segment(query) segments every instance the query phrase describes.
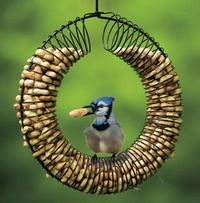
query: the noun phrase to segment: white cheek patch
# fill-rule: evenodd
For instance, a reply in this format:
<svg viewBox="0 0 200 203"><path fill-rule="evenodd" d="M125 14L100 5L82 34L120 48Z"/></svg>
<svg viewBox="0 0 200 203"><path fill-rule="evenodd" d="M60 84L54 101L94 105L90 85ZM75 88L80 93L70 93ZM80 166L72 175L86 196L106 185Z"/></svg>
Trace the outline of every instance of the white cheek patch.
<svg viewBox="0 0 200 203"><path fill-rule="evenodd" d="M106 115L109 109L108 107L102 107L104 108L99 108L98 111L95 112L95 114L101 116L99 115L103 116Z"/></svg>
<svg viewBox="0 0 200 203"><path fill-rule="evenodd" d="M100 108L99 111L103 112L107 112L109 108L107 107L102 107L104 108Z"/></svg>

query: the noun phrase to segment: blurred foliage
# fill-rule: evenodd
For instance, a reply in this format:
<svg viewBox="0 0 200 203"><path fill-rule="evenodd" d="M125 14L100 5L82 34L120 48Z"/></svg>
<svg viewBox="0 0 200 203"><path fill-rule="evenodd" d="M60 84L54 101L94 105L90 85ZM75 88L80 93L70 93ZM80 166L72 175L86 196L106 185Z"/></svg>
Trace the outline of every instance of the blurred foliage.
<svg viewBox="0 0 200 203"><path fill-rule="evenodd" d="M2 203L21 202L37 203L44 202L78 202L84 200L89 203L94 202L120 202L133 201L161 203L171 202L194 203L200 202L200 178L199 145L200 141L199 134L199 116L200 110L199 106L200 100L199 90L200 58L199 52L200 42L200 28L199 24L200 0L191 1L185 0L153 0L149 1L133 0L100 0L100 9L104 11L113 11L138 24L153 36L161 45L169 55L173 62L180 77L183 90L184 108L184 123L182 127L181 136L176 148L176 156L165 164L158 174L141 185L139 191L129 191L121 194L106 196L100 196L85 194L64 186L53 179L48 181L45 177L45 172L37 162L31 158L30 151L22 148L21 143L22 139L19 126L12 105L17 92L18 83L23 66L26 60L40 44L53 30L83 14L94 10L94 0L59 0L55 1L39 0L28 1L24 0L0 0L0 36L1 40L0 57L0 66L1 70L0 79L1 95L0 99L1 105L1 135L0 178L1 188L0 197ZM145 112L145 97L143 89L137 75L122 62L102 49L100 32L97 32L97 27L100 31L101 26L96 27L96 21L92 20L90 28L93 52L76 64L65 78L59 92L57 114L64 133L77 148L86 153L92 154L85 145L82 131L90 123L92 118L72 120L68 118L68 111L86 104L97 97L107 95L116 97L114 109L118 119L126 132L126 140L124 148L131 144L140 132L144 124Z"/></svg>

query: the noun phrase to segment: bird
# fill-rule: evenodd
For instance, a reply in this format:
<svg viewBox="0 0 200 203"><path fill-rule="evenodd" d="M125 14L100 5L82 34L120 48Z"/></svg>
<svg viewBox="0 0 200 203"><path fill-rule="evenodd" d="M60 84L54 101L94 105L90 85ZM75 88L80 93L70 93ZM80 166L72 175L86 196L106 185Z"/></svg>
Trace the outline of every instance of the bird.
<svg viewBox="0 0 200 203"><path fill-rule="evenodd" d="M113 103L115 99L114 97L110 97L104 96L105 97L100 97L91 102L89 105L82 107L85 108L90 108L91 110L87 112L84 116L93 115L95 117L91 125L84 130L85 138L88 147L95 153L92 158L93 162L96 162L97 158L97 153L107 153L112 154L112 159L115 159L116 156L120 151L124 141L124 132L120 125L116 119L113 112Z"/></svg>

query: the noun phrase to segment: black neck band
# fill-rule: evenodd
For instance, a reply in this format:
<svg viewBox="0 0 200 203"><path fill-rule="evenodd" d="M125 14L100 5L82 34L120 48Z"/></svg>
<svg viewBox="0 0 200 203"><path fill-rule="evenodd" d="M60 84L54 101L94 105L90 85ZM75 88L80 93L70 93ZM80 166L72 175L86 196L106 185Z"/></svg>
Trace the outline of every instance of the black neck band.
<svg viewBox="0 0 200 203"><path fill-rule="evenodd" d="M93 127L98 131L102 131L106 130L109 126L110 128L110 124L106 122L100 125L92 124Z"/></svg>

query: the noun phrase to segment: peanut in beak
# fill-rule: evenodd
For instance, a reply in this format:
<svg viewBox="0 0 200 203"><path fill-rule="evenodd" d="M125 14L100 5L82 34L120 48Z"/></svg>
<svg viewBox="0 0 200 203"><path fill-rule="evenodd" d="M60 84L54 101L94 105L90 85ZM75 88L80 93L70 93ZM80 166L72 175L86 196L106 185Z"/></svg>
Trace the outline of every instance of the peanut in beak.
<svg viewBox="0 0 200 203"><path fill-rule="evenodd" d="M75 109L69 112L69 116L73 118L83 117L85 115L90 111L86 108L78 108L80 109Z"/></svg>

